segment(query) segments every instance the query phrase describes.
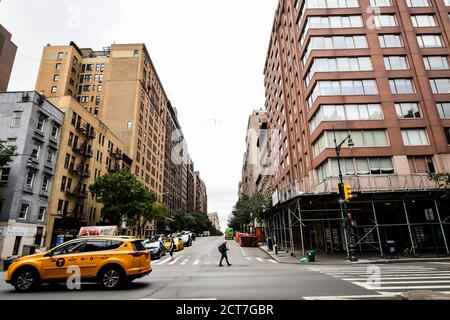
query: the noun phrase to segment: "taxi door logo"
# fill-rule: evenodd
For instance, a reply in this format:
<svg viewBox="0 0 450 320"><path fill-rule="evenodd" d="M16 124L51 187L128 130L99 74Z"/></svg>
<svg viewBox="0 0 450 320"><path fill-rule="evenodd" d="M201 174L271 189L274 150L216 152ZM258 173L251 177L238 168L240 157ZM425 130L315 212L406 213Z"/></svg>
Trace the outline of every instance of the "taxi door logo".
<svg viewBox="0 0 450 320"><path fill-rule="evenodd" d="M65 264L65 259L63 258L59 258L56 262L56 266L59 267L63 267Z"/></svg>

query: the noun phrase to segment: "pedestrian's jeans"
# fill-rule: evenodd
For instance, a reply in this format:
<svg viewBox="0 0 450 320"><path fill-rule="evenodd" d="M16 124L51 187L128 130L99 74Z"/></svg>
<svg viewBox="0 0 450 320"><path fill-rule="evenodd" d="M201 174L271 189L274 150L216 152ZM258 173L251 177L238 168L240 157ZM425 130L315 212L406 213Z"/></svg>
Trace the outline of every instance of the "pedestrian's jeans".
<svg viewBox="0 0 450 320"><path fill-rule="evenodd" d="M229 266L230 264L228 260L227 254L226 253L222 253L221 260L220 259L220 264L221 266L224 258Z"/></svg>

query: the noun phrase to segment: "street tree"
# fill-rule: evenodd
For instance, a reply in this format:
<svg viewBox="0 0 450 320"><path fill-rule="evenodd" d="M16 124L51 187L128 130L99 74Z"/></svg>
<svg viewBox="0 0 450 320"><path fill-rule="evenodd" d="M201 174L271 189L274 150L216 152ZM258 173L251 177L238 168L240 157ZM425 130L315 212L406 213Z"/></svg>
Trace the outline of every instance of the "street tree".
<svg viewBox="0 0 450 320"><path fill-rule="evenodd" d="M148 222L154 219L160 220L165 218L165 210L164 206L156 201L156 196L152 193L146 190L143 184L135 178L135 176L128 172L119 171L112 174L103 176L97 178L94 184L89 187L91 193L96 197L97 201L104 205L102 212L104 222L120 225L125 219L129 226L133 226L137 228L139 234L142 234L142 230Z"/></svg>
<svg viewBox="0 0 450 320"><path fill-rule="evenodd" d="M5 145L6 141L0 141L0 169L1 169L6 166L11 162L13 161L13 157L16 156L16 152L17 148L16 146L7 146ZM0 204L2 203L4 199L0 196Z"/></svg>
<svg viewBox="0 0 450 320"><path fill-rule="evenodd" d="M441 173L433 173L429 175L429 179L435 182L443 191L442 197L445 198L449 198L450 196L450 173L448 172L445 172Z"/></svg>

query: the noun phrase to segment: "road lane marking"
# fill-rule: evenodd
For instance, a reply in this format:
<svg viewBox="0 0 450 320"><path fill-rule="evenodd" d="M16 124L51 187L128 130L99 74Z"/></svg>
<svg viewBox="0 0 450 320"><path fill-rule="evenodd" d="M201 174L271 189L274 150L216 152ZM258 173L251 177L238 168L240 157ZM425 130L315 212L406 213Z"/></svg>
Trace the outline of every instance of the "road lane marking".
<svg viewBox="0 0 450 320"><path fill-rule="evenodd" d="M173 265L174 264L183 257L181 256L179 257L176 258L176 259L169 263L169 265Z"/></svg>
<svg viewBox="0 0 450 320"><path fill-rule="evenodd" d="M450 286L446 285L440 286L437 285L423 286L382 286L383 284L382 282L380 286L374 286L370 284L364 284L356 283L352 282L355 284L369 290L381 290L379 289L386 290L413 290L422 289L420 290L427 289L450 289Z"/></svg>
<svg viewBox="0 0 450 320"><path fill-rule="evenodd" d="M169 261L170 260L172 259L170 258L169 258L165 259L165 260L158 263L154 263L157 265L161 265Z"/></svg>
<svg viewBox="0 0 450 320"><path fill-rule="evenodd" d="M369 298L367 299L373 298L394 297L398 295L397 293L393 293L385 292L385 293L377 295L358 295L338 296L310 296L302 297L303 299L308 300L349 300L356 299Z"/></svg>
<svg viewBox="0 0 450 320"><path fill-rule="evenodd" d="M244 257L246 257L246 255L243 249L240 245L238 245L241 250Z"/></svg>
<svg viewBox="0 0 450 320"><path fill-rule="evenodd" d="M425 280L419 281L421 280L417 281L380 281L381 285L390 284L416 284L437 283L450 283L450 281L448 280ZM361 282L355 281L354 284L367 284L367 281Z"/></svg>
<svg viewBox="0 0 450 320"><path fill-rule="evenodd" d="M380 277L381 280L395 280L414 279L450 279L450 277L448 276L426 276L412 277L406 276L408 277L388 277L386 278ZM371 275L370 277L350 278L342 278L342 280L349 281L357 281L366 280L372 277Z"/></svg>

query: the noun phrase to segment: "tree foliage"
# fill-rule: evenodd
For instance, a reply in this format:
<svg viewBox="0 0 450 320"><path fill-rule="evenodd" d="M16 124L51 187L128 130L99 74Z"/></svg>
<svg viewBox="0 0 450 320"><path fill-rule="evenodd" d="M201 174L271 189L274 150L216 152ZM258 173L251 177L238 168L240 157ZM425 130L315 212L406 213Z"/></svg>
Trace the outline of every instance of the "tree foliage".
<svg viewBox="0 0 450 320"><path fill-rule="evenodd" d="M144 185L135 178L131 173L119 171L109 175L102 176L96 179L95 183L89 187L91 193L96 197L98 202L105 204L102 212L104 220L110 223L118 225L126 219L128 226L132 226L137 228L139 234L141 235L147 223L153 220L162 221L165 219L165 209L164 205L158 202L155 195L145 189Z"/></svg>
<svg viewBox="0 0 450 320"><path fill-rule="evenodd" d="M443 197L450 197L450 173L446 172L442 172L444 173L433 173L429 175L429 179L435 182L439 185L439 187L443 189Z"/></svg>
<svg viewBox="0 0 450 320"><path fill-rule="evenodd" d="M234 207L231 215L228 221L228 226L236 230L243 231L249 226L252 225L254 221L261 222L266 219L265 213L271 206L271 198L261 193L257 193L250 197L245 195L239 199Z"/></svg>
<svg viewBox="0 0 450 320"><path fill-rule="evenodd" d="M0 168L4 167L5 166L10 162L14 160L13 159L12 157L16 155L16 151L17 147L15 146L5 146L5 141L0 141Z"/></svg>
<svg viewBox="0 0 450 320"><path fill-rule="evenodd" d="M175 214L173 221L169 224L172 231L181 231L185 230L194 232L198 234L202 233L204 231L209 231L211 235L222 235L222 233L214 227L206 214L200 212L196 212L188 213L179 212Z"/></svg>

